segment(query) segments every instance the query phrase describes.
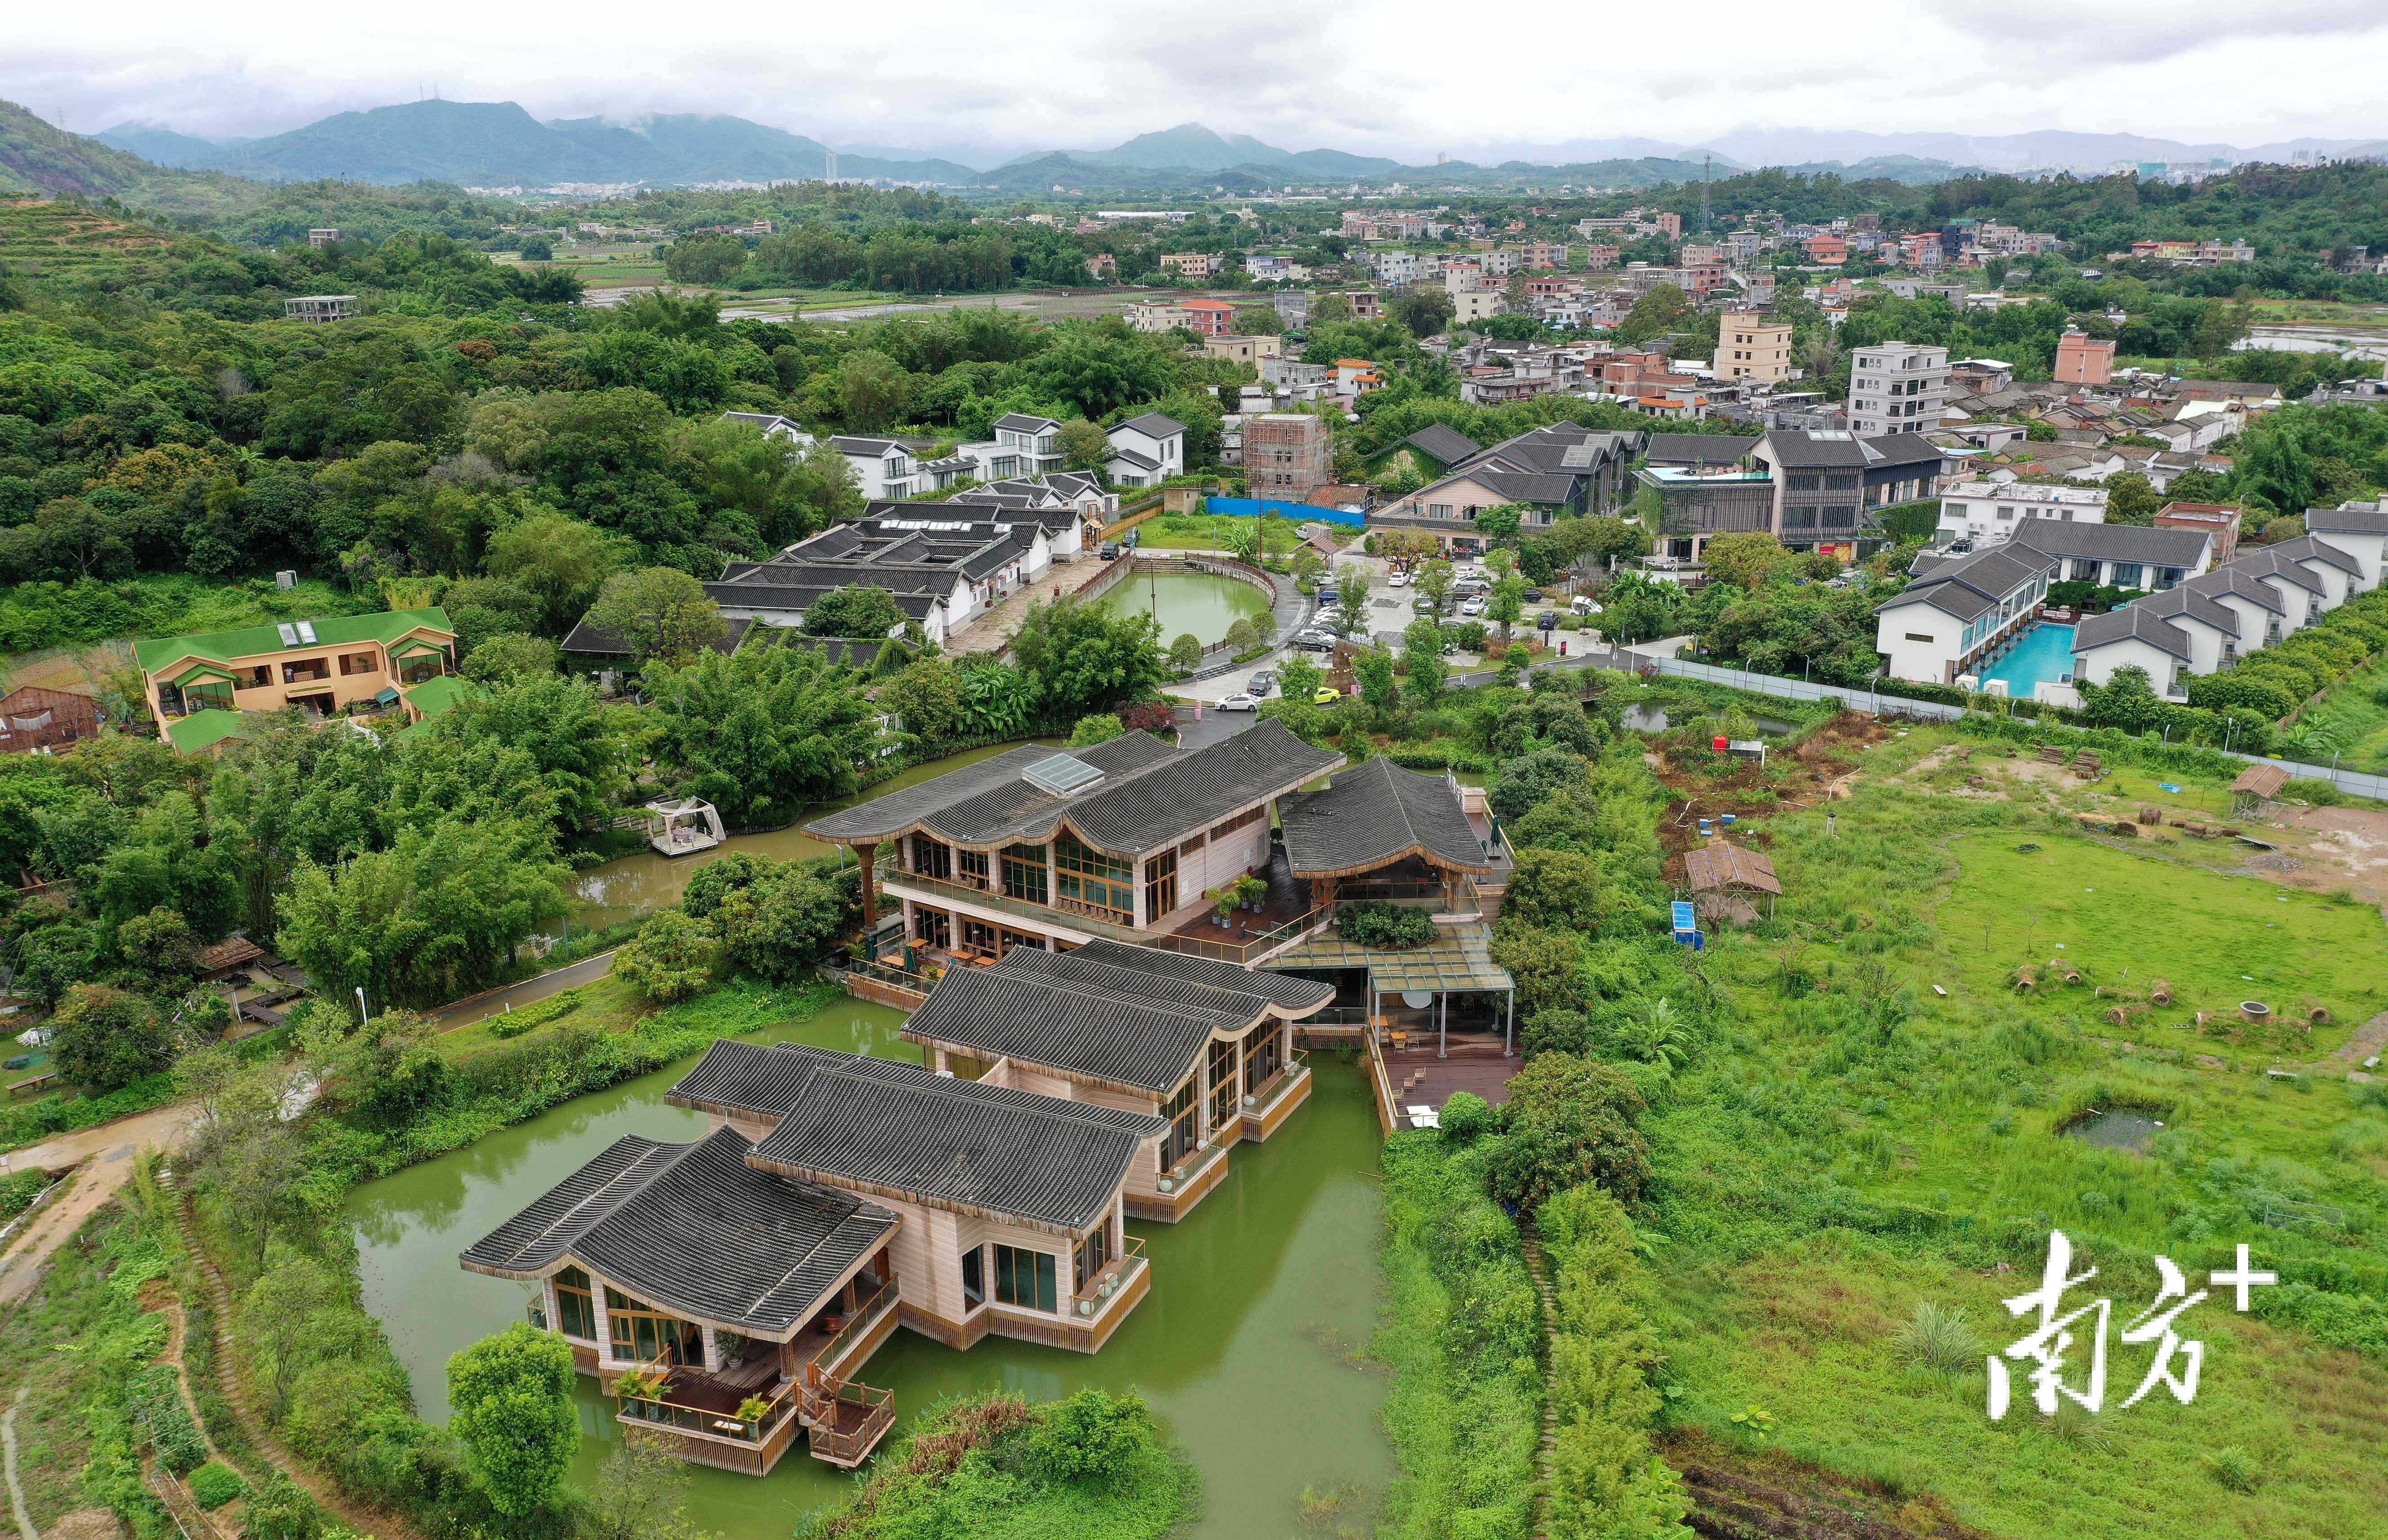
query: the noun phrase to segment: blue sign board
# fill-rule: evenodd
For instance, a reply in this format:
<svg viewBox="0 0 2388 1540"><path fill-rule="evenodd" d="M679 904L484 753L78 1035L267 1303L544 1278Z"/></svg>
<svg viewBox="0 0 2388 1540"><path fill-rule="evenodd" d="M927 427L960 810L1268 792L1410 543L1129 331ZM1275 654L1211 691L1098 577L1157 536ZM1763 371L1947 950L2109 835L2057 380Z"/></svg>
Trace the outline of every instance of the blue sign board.
<svg viewBox="0 0 2388 1540"><path fill-rule="evenodd" d="M1283 500L1211 496L1202 499L1205 512L1241 517L1259 517L1265 513L1273 513L1295 523L1318 522L1354 526L1365 524L1365 515L1355 510Z"/></svg>

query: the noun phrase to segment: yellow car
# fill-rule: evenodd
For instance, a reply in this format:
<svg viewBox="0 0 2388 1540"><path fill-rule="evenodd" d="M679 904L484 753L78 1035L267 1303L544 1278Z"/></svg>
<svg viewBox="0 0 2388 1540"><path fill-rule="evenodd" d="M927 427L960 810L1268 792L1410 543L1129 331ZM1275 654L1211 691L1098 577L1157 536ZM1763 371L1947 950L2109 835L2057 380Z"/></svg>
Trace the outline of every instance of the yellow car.
<svg viewBox="0 0 2388 1540"><path fill-rule="evenodd" d="M1335 688L1322 686L1315 691L1313 697L1314 703L1322 705L1335 701L1340 698L1340 692Z"/></svg>

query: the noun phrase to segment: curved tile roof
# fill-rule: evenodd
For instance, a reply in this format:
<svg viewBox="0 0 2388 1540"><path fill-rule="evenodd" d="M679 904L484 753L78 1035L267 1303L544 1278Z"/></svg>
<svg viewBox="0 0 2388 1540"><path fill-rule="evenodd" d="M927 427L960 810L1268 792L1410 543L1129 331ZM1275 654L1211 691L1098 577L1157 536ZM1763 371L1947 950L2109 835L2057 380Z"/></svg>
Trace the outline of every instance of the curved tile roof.
<svg viewBox="0 0 2388 1540"><path fill-rule="evenodd" d="M901 1222L897 1215L847 1193L755 1168L747 1163L748 1142L728 1128L694 1143L668 1143L627 1135L461 1256L466 1269L516 1279L543 1276L571 1260L661 1308L767 1336L782 1336L809 1317L857 1262L880 1247Z"/></svg>
<svg viewBox="0 0 2388 1540"><path fill-rule="evenodd" d="M840 841L883 839L913 827L928 816L1018 780L1026 768L1056 752L1050 746L1024 745L908 788L899 789L807 824L806 831L826 840ZM1128 775L1169 757L1177 751L1148 733L1131 733L1099 745L1071 751L1073 756L1102 768L1111 776Z"/></svg>
<svg viewBox="0 0 2388 1540"><path fill-rule="evenodd" d="M1289 866L1295 876L1335 875L1383 865L1416 852L1439 865L1480 873L1492 870L1480 839L1447 781L1442 776L1407 771L1380 757L1337 775L1329 789L1284 798L1280 814Z"/></svg>

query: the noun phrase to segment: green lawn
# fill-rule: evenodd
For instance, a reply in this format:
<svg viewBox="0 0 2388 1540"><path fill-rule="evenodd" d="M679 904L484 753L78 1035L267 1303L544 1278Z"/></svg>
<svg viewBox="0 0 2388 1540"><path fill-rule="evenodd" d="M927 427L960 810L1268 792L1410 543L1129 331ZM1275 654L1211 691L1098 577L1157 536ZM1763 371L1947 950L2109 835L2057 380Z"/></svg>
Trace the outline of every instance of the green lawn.
<svg viewBox="0 0 2388 1540"><path fill-rule="evenodd" d="M1175 549L1225 551L1229 527L1245 521L1227 515L1159 513L1136 526L1141 546ZM1266 521L1268 555L1285 555L1302 543L1293 524L1281 520Z"/></svg>
<svg viewBox="0 0 2388 1540"><path fill-rule="evenodd" d="M2388 771L2388 660L2382 660L2356 672L2328 691L2300 720L2300 726L2321 734L2321 741L2344 754L2340 763L2350 768L2373 773Z"/></svg>
<svg viewBox="0 0 2388 1540"><path fill-rule="evenodd" d="M2079 837L2069 814L2103 790L1979 774L1945 754L1932 772L1913 766L1950 738L1922 729L1873 751L1829 838L1820 810L1785 811L1760 827L1786 890L1771 926L1718 939L1702 966L1731 1001L1717 1044L1679 1076L1645 1120L1658 1176L1650 1213L1675 1456L1803 1487L1858 1483L1878 1514L1926 1534L1933 1512L2001 1536L2350 1536L2376 1533L2388 1492L2388 1097L2326 1069L2275 1079L2265 1069L2314 1064L2388 1002L2380 915L2202 866L2202 843L2132 848ZM2066 1305L2112 1298L2106 1407L2086 1428L2042 1420L2018 1370L2016 1404L1999 1424L1988 1419L1983 1356L2026 1334L2001 1302L2035 1287L2051 1228L2064 1229L2098 1278ZM2158 1391L2127 1410L2153 1350L2119 1343L2119 1331L2155 1298L2159 1253L2202 1286L2242 1242L2282 1280L2242 1317L2219 1289L2181 1321L2208 1352L2192 1407ZM1971 1344L1947 1374L1904 1363L1893 1335L1922 1303L1962 1310ZM2336 1019L2312 1033L2185 1028L2192 1010L2256 998L2289 1006L2312 994ZM2140 1154L2067 1136L2083 1113L2122 1107L2162 1123ZM2140 992L2156 975L2174 984L2178 1004L2110 1025L2096 987ZM2079 965L2086 982L2018 996L2010 970L2055 956ZM2149 802L2159 777L2125 764L2110 778ZM1765 1436L1730 1420L1755 1405L1777 1420ZM2219 789L2167 775L2193 802ZM2068 1363L2082 1365L2091 1329L2085 1324Z"/></svg>

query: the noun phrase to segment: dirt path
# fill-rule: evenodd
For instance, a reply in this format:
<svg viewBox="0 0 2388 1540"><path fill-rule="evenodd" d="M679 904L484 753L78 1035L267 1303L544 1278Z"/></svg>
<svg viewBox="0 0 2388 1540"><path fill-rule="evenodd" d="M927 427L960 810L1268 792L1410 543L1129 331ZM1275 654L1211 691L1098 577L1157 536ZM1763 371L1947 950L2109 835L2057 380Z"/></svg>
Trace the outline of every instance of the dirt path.
<svg viewBox="0 0 2388 1540"><path fill-rule="evenodd" d="M1547 1262L1530 1219L1522 1225L1522 1249L1539 1301L1545 1351L1544 1405L1536 1456L1535 1529L1537 1540L1547 1535L1551 1492L1554 1480L1558 1415L1555 1401L1556 1369L1549 1357L1549 1347L1557 1329L1557 1311L1555 1293L1549 1279Z"/></svg>
<svg viewBox="0 0 2388 1540"><path fill-rule="evenodd" d="M388 1540L425 1540L402 1517L362 1507L346 1496L291 1453L273 1434L255 1407L238 1367L240 1359L233 1335L233 1304L228 1286L197 1236L187 1193L176 1190L171 1205L172 1218L200 1273L213 1313L217 1352L215 1357L218 1384L235 1418L260 1460L285 1472L339 1521L363 1534Z"/></svg>
<svg viewBox="0 0 2388 1540"><path fill-rule="evenodd" d="M18 1411L29 1395L31 1386L20 1386L6 1413L0 1415L0 1456L5 1456L5 1475L14 1519L23 1540L41 1540L24 1496L19 1473L19 1447L15 1432L15 1420Z"/></svg>
<svg viewBox="0 0 2388 1540"><path fill-rule="evenodd" d="M40 1212L0 1256L0 1310L10 1306L27 1296L38 1283L49 1261L60 1246L131 1178L139 1152L152 1144L174 1149L186 1135L195 1114L188 1104L179 1104L59 1137L7 1156L10 1168L77 1168L70 1186Z"/></svg>
<svg viewBox="0 0 2388 1540"><path fill-rule="evenodd" d="M2388 1012L2382 1012L2355 1030L2342 1046L2315 1067L2369 1078L2364 1066L2367 1060L2388 1053Z"/></svg>

